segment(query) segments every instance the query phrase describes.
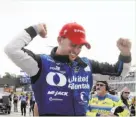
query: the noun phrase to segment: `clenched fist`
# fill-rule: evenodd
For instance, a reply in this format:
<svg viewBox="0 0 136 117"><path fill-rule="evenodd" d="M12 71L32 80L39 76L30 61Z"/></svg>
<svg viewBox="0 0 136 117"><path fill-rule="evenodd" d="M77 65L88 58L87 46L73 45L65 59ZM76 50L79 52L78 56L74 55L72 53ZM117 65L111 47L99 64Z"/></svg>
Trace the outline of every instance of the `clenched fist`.
<svg viewBox="0 0 136 117"><path fill-rule="evenodd" d="M47 36L47 29L45 24L39 24L37 25L36 26L37 30L39 35L43 38L46 38Z"/></svg>
<svg viewBox="0 0 136 117"><path fill-rule="evenodd" d="M121 55L126 56L130 56L131 52L131 41L130 43L129 39L120 38L117 42L117 46L120 51L121 51Z"/></svg>

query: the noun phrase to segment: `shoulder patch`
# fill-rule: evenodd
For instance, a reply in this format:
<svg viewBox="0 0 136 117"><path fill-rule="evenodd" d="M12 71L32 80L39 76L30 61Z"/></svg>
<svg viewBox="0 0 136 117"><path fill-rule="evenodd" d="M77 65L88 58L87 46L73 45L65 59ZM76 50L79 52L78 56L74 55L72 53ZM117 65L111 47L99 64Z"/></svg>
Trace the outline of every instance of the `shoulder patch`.
<svg viewBox="0 0 136 117"><path fill-rule="evenodd" d="M81 60L87 64L89 64L89 62L88 58L84 57L82 57Z"/></svg>
<svg viewBox="0 0 136 117"><path fill-rule="evenodd" d="M84 70L88 72L92 71L91 70L91 68L90 63L88 58L84 57L80 59L85 63L86 63L86 67L84 67Z"/></svg>

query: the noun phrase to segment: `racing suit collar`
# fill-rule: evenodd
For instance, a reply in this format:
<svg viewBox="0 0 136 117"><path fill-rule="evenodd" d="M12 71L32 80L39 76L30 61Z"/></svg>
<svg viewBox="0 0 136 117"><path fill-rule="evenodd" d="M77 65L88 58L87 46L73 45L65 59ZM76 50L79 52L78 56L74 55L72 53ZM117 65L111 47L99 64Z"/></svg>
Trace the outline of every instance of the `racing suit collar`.
<svg viewBox="0 0 136 117"><path fill-rule="evenodd" d="M54 59L63 63L71 63L70 59L69 61L69 56L67 55L56 55L56 53L57 47L56 47L52 49L51 53L51 57ZM78 63L79 66L85 67L88 65L83 61L82 61L80 57L78 57L74 60Z"/></svg>

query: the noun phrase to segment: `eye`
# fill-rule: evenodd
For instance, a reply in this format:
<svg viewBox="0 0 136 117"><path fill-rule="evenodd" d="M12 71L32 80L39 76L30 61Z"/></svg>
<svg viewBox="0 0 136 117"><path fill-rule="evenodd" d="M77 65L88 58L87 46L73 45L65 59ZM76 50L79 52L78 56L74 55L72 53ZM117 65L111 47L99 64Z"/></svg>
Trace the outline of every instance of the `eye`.
<svg viewBox="0 0 136 117"><path fill-rule="evenodd" d="M81 49L83 45L71 44L72 49L73 48L77 48Z"/></svg>
<svg viewBox="0 0 136 117"><path fill-rule="evenodd" d="M81 49L83 45L82 45L78 47L80 48Z"/></svg>
<svg viewBox="0 0 136 117"><path fill-rule="evenodd" d="M74 49L77 45L75 44L71 44L71 45Z"/></svg>

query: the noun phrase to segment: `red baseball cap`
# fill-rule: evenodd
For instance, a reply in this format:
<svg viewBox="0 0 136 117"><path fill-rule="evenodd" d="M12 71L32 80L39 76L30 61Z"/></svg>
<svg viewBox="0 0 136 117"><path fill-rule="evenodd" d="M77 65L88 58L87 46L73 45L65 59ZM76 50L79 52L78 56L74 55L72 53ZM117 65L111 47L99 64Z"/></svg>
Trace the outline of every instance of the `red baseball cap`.
<svg viewBox="0 0 136 117"><path fill-rule="evenodd" d="M63 26L59 33L59 36L62 37L68 38L68 39L72 41L72 43L79 45L83 45L81 44L85 45L89 50L91 47L91 46L86 40L85 29L80 25L74 22L75 23L68 23Z"/></svg>

